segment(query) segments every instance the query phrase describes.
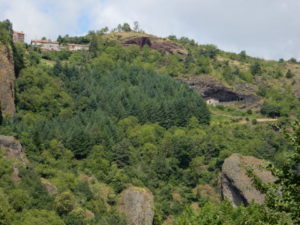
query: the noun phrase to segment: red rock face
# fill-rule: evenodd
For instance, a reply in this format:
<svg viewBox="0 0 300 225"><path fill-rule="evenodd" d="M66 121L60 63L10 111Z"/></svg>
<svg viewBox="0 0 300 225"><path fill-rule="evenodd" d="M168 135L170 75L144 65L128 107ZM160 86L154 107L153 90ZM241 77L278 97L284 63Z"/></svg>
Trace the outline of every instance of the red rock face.
<svg viewBox="0 0 300 225"><path fill-rule="evenodd" d="M14 71L13 54L11 48L0 44L0 99L1 109L2 115L12 117L14 116L16 111L15 106L14 100L15 96L14 87L15 75Z"/></svg>
<svg viewBox="0 0 300 225"><path fill-rule="evenodd" d="M166 53L173 54L177 54L185 56L187 53L185 49L178 45L168 40L164 40L153 37L134 37L126 40L123 43L124 46L135 45L137 45L141 47L141 48L147 45L151 48L151 49L160 51Z"/></svg>
<svg viewBox="0 0 300 225"><path fill-rule="evenodd" d="M124 45L133 45L131 44L137 45L141 47L145 47L143 46L148 45L150 48L152 45L152 43L149 37L135 37L137 38L133 38L124 42Z"/></svg>

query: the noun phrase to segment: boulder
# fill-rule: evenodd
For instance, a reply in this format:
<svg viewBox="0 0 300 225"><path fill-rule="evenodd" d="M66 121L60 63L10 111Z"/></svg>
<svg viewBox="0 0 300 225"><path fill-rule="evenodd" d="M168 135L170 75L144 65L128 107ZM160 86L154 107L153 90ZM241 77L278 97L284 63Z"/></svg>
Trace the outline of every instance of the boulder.
<svg viewBox="0 0 300 225"><path fill-rule="evenodd" d="M90 219L94 219L95 218L95 214L91 211L87 209L85 211L85 218Z"/></svg>
<svg viewBox="0 0 300 225"><path fill-rule="evenodd" d="M21 179L19 175L19 166L25 167L28 165L28 161L26 156L19 141L13 137L12 136L8 136L0 135L0 151L4 151L4 157L11 159L14 161L13 166L13 170L11 176L12 182L17 183L21 181Z"/></svg>
<svg viewBox="0 0 300 225"><path fill-rule="evenodd" d="M11 117L15 115L16 110L14 101L15 95L14 88L15 74L14 69L13 54L12 50L10 46L6 46L0 43L0 111L2 115Z"/></svg>
<svg viewBox="0 0 300 225"><path fill-rule="evenodd" d="M154 213L153 196L151 192L145 188L135 187L132 186L124 190L120 195L120 197L118 203L118 209L125 217L127 224L128 225L152 225L153 221Z"/></svg>
<svg viewBox="0 0 300 225"><path fill-rule="evenodd" d="M46 189L48 193L48 194L53 195L54 195L58 194L58 190L56 186L54 185L48 180L44 178L40 178L40 180L42 184Z"/></svg>
<svg viewBox="0 0 300 225"><path fill-rule="evenodd" d="M17 139L11 136L8 136L0 135L0 150L4 150L5 152L5 157L9 158L10 159L14 159L20 163L25 166L28 162L28 161L20 143Z"/></svg>
<svg viewBox="0 0 300 225"><path fill-rule="evenodd" d="M234 206L237 206L241 204L247 205L252 201L259 204L263 203L265 199L265 195L258 190L253 182L253 178L249 176L248 170L251 169L256 177L260 179L262 182L267 183L274 182L276 179L269 170L266 170L267 162L256 158L251 156L243 156L239 154L233 154L225 160L222 167L221 182L221 186L222 194L223 198L231 201Z"/></svg>

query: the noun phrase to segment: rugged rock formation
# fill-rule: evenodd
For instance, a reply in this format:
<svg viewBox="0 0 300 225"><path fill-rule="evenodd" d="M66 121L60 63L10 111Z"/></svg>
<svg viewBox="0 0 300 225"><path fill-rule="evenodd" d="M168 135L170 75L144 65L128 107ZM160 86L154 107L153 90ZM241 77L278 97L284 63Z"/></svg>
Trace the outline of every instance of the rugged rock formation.
<svg viewBox="0 0 300 225"><path fill-rule="evenodd" d="M135 45L139 45L137 46L143 47L146 45L147 45L152 49L160 51L166 53L183 55L183 56L187 55L187 51L185 49L178 45L168 40L160 39L156 37L142 36L144 37L131 37L126 39L122 42L124 46Z"/></svg>
<svg viewBox="0 0 300 225"><path fill-rule="evenodd" d="M21 179L19 175L19 167L22 166L24 167L28 165L28 161L26 156L19 141L13 137L11 136L6 136L0 135L0 151L4 151L4 156L15 161L13 164L13 170L11 176L11 178L14 183L18 183Z"/></svg>
<svg viewBox="0 0 300 225"><path fill-rule="evenodd" d="M276 179L269 170L266 169L266 162L251 156L243 156L239 154L233 154L225 160L222 167L221 184L222 196L226 199L232 201L233 205L237 206L241 204L248 205L252 201L259 204L264 203L265 195L255 188L252 179L248 174L248 169L251 169L255 175L257 177L263 182L267 183L276 181Z"/></svg>
<svg viewBox="0 0 300 225"><path fill-rule="evenodd" d="M214 99L221 103L240 102L249 105L253 104L259 101L259 98L255 95L241 90L237 91L236 91L224 86L224 85L210 77L206 76L199 76L189 80L183 79L181 80L182 82L187 83L190 87L194 89L201 95L206 99ZM245 86L244 90L249 90L250 88Z"/></svg>
<svg viewBox="0 0 300 225"><path fill-rule="evenodd" d="M58 190L56 186L54 185L49 181L47 179L41 178L40 180L42 184L46 189L48 193L48 194L53 195L54 195L58 194Z"/></svg>
<svg viewBox="0 0 300 225"><path fill-rule="evenodd" d="M120 212L124 214L126 220L128 225L152 225L154 215L153 196L151 192L143 188L137 187L130 187L126 189L120 194L120 197L118 203L118 208Z"/></svg>
<svg viewBox="0 0 300 225"><path fill-rule="evenodd" d="M14 85L15 75L14 71L13 54L11 48L0 43L0 102L2 115L7 116L14 116L16 110L15 107L14 99L15 95L14 90Z"/></svg>
<svg viewBox="0 0 300 225"><path fill-rule="evenodd" d="M86 209L85 212L85 218L90 219L94 219L95 218L95 214L91 211Z"/></svg>
<svg viewBox="0 0 300 225"><path fill-rule="evenodd" d="M134 44L139 46L141 47L145 47L143 46L148 45L150 48L152 44L150 38L148 37L135 37L137 38L133 38L128 40L124 42L124 45L130 45Z"/></svg>
<svg viewBox="0 0 300 225"><path fill-rule="evenodd" d="M6 157L11 159L15 159L23 165L25 165L29 162L28 161L20 143L18 140L11 136L8 136L0 135L0 149L6 151L5 155Z"/></svg>

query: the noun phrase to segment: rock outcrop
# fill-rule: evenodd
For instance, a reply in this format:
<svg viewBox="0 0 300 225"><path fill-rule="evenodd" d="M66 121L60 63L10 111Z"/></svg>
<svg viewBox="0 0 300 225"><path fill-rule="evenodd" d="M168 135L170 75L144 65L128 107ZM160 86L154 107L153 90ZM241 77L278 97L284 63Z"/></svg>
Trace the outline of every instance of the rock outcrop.
<svg viewBox="0 0 300 225"><path fill-rule="evenodd" d="M90 219L94 219L95 218L95 214L91 211L86 209L85 212L85 218Z"/></svg>
<svg viewBox="0 0 300 225"><path fill-rule="evenodd" d="M15 115L15 110L16 112L14 100L15 96L14 88L15 74L14 69L13 56L12 49L8 46L6 46L0 43L0 99L1 111L2 115L11 117Z"/></svg>
<svg viewBox="0 0 300 225"><path fill-rule="evenodd" d="M259 98L255 95L252 93L246 93L252 88L248 87L244 87L243 89L248 91L244 91L239 86L239 91L234 90L225 86L216 80L210 77L206 76L196 76L192 79L183 79L179 81L186 83L203 97L203 98L208 99L214 99L218 101L220 103L225 103L240 102L250 106L251 105L258 102Z"/></svg>
<svg viewBox="0 0 300 225"><path fill-rule="evenodd" d="M12 170L11 178L14 183L17 183L21 181L21 179L19 175L19 169L21 165L21 167L25 167L28 165L28 161L26 156L19 141L13 137L12 136L8 136L0 135L0 151L4 151L4 156L9 159L11 159L14 161Z"/></svg>
<svg viewBox="0 0 300 225"><path fill-rule="evenodd" d="M122 42L124 46L135 45L137 45L141 47L141 48L145 46L146 45L150 47L151 49L160 51L166 53L173 54L177 54L185 56L187 55L187 51L182 47L166 39L162 39L155 37L151 36L142 36L140 37L131 37L124 40Z"/></svg>
<svg viewBox="0 0 300 225"><path fill-rule="evenodd" d="M137 45L141 47L145 47L143 46L148 45L150 48L152 45L152 43L149 37L136 37L131 39L130 39L124 42L124 45L133 45L131 44Z"/></svg>
<svg viewBox="0 0 300 225"><path fill-rule="evenodd" d="M120 197L118 203L118 208L120 212L124 215L127 222L127 225L152 225L154 215L153 196L151 192L144 188L136 187L130 187L126 189L120 194Z"/></svg>
<svg viewBox="0 0 300 225"><path fill-rule="evenodd" d="M5 156L8 158L17 160L20 163L25 166L28 162L28 161L20 143L17 139L11 136L8 136L0 135L0 148L1 150L5 150Z"/></svg>
<svg viewBox="0 0 300 225"><path fill-rule="evenodd" d="M54 185L48 180L44 178L40 178L40 180L42 184L46 189L49 195L54 195L58 194L58 190L56 186Z"/></svg>
<svg viewBox="0 0 300 225"><path fill-rule="evenodd" d="M253 182L253 178L249 176L248 169L252 170L255 176L265 183L274 182L276 179L269 170L266 169L267 163L264 161L251 156L243 156L239 154L233 154L225 160L222 168L221 183L222 197L232 202L235 207L241 204L247 205L252 201L259 204L263 203L265 199L265 195L258 190Z"/></svg>

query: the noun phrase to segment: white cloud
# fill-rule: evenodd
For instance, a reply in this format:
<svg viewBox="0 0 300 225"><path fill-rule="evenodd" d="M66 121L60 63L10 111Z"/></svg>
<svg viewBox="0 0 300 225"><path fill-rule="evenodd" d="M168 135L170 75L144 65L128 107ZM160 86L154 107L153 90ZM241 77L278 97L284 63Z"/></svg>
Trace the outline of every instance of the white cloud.
<svg viewBox="0 0 300 225"><path fill-rule="evenodd" d="M56 0L49 1L43 0L0 0L0 19L8 18L13 22L16 29L23 30L27 33L29 38L39 38L43 36L54 38L59 34L79 34L83 29L77 21L82 17L83 13L89 17L90 25L84 30L99 29L104 26L115 27L118 23L139 21L143 29L151 33L163 36L174 34L178 36L186 36L194 39L200 43L212 43L225 50L236 51L246 50L249 54L261 57L277 59L281 57L287 58L294 57L300 59L300 47L299 43L300 31L300 18L297 14L300 10L300 0L294 0L180 0L84 0L66 0L62 1Z"/></svg>

